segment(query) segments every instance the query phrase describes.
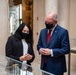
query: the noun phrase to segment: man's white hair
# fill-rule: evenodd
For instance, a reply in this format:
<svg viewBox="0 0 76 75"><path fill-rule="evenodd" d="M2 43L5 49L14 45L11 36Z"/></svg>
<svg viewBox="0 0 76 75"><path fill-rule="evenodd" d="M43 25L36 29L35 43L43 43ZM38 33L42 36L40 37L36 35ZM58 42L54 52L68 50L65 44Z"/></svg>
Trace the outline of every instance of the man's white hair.
<svg viewBox="0 0 76 75"><path fill-rule="evenodd" d="M54 15L53 16L54 21L58 21L58 18L57 13L53 12L49 12L48 15L50 14Z"/></svg>
<svg viewBox="0 0 76 75"><path fill-rule="evenodd" d="M58 21L58 16L56 14L54 17L54 21Z"/></svg>

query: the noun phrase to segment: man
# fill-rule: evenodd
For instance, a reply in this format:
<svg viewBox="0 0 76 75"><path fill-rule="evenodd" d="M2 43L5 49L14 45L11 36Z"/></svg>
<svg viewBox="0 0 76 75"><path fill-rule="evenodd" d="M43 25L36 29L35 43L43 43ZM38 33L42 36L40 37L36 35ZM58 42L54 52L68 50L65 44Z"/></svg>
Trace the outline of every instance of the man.
<svg viewBox="0 0 76 75"><path fill-rule="evenodd" d="M55 12L52 12L48 14L45 19L45 26L47 27L41 30L38 42L37 47L38 50L41 55L41 69L51 73L54 75L63 75L64 73L65 71L66 73L66 63L65 54L68 54L70 51L70 47L69 38L68 31L65 29L61 27L57 24L58 20L57 15ZM49 75L44 73L43 73L43 75Z"/></svg>

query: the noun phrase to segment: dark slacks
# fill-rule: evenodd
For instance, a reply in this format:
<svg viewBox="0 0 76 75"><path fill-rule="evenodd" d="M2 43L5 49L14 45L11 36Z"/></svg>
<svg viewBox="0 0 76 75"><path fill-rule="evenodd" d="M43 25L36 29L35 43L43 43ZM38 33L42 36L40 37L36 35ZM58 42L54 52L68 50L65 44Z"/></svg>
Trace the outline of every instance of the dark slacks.
<svg viewBox="0 0 76 75"><path fill-rule="evenodd" d="M63 74L48 74L44 72L42 72L42 75L65 75ZM46 64L45 62L45 66L43 68L44 71L47 71Z"/></svg>

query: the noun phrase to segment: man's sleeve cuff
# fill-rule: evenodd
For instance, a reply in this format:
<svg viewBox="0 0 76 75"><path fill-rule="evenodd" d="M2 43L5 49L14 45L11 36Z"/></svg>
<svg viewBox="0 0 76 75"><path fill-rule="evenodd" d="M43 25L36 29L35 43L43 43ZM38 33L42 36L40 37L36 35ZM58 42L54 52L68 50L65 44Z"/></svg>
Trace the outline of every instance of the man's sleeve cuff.
<svg viewBox="0 0 76 75"><path fill-rule="evenodd" d="M51 48L50 52L51 50L51 57L55 56L53 54L53 50Z"/></svg>

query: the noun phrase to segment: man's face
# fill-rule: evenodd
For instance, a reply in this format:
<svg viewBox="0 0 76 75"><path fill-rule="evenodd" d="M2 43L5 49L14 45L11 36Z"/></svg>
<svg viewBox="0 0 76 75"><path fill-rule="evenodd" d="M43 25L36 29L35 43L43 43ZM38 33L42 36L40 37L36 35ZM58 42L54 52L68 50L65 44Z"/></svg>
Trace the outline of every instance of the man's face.
<svg viewBox="0 0 76 75"><path fill-rule="evenodd" d="M53 17L48 16L47 18L46 16L45 22L48 23L55 25L56 23L53 18Z"/></svg>
<svg viewBox="0 0 76 75"><path fill-rule="evenodd" d="M53 19L53 18L46 17L45 22L45 23L47 29L52 29L54 27L56 23Z"/></svg>

